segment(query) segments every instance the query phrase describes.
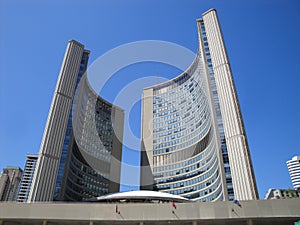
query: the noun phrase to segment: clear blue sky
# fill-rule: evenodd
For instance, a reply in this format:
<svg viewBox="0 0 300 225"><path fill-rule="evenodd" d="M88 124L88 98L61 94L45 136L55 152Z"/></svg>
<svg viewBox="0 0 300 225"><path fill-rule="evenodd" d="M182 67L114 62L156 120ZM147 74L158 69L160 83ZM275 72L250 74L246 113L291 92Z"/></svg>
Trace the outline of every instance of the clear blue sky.
<svg viewBox="0 0 300 225"><path fill-rule="evenodd" d="M162 40L177 43L195 52L197 48L196 18L201 18L201 14L211 8L217 9L231 65L241 106L260 195L262 199L269 188L287 188L292 186L285 162L295 155L300 155L300 88L300 4L299 0L255 0L249 1L231 0L221 1L217 0L185 1L164 0L138 1L107 0L103 1L90 0L86 1L70 0L41 2L29 0L25 1L0 0L0 168L10 165L24 166L26 153L37 153L39 148L56 82L68 40L74 39L84 44L91 52L90 63L110 49L129 42L143 40ZM170 78L178 75L181 71L159 64L134 65L117 73L110 83L114 88L106 87L102 94L107 100L113 101L120 88L141 75L162 75ZM130 124L135 134L139 137L140 127L139 117L140 109L138 103L130 113ZM129 164L138 165L140 160L137 154L127 149L123 159ZM124 173L123 180L127 179Z"/></svg>

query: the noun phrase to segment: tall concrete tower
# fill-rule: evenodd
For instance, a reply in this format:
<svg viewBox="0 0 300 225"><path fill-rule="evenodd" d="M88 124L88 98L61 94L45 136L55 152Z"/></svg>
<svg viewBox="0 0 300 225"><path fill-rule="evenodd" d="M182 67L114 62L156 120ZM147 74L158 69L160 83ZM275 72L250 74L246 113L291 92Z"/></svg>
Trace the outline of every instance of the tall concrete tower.
<svg viewBox="0 0 300 225"><path fill-rule="evenodd" d="M29 195L29 202L58 200L69 201L80 201L106 194L119 191L120 179L120 163L121 159L124 115L123 110L102 99L99 95L92 90L86 75L87 66L90 52L84 49L84 46L76 41L71 40L68 44L58 79L47 121L41 145L38 159ZM118 129L118 135L115 134Z"/></svg>

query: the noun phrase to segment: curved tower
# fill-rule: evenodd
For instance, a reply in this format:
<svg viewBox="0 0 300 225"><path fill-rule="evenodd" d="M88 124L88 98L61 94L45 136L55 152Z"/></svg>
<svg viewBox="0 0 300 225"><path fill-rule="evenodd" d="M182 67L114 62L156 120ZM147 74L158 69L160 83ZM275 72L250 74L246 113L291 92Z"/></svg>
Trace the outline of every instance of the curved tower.
<svg viewBox="0 0 300 225"><path fill-rule="evenodd" d="M142 136L141 169L141 189L152 189L179 195L202 202L208 201L229 200L237 199L242 200L256 199L258 195L244 127L232 75L215 9L203 14L203 18L197 20L199 40L198 52L191 66L184 72L173 80L144 89L142 100Z"/></svg>
<svg viewBox="0 0 300 225"><path fill-rule="evenodd" d="M101 98L90 86L86 76L86 71L90 52L84 49L83 45L71 39L68 44L57 83L48 117L42 141L30 192L29 197L30 202L59 200L68 201L80 201L110 193L119 192L120 179L122 144L124 116L124 111Z"/></svg>

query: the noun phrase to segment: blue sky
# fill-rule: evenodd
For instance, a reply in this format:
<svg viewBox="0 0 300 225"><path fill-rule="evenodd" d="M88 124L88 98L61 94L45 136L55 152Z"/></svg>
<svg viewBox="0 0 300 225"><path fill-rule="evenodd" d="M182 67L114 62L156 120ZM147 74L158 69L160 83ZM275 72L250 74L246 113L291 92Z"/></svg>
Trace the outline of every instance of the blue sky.
<svg viewBox="0 0 300 225"><path fill-rule="evenodd" d="M86 49L91 50L90 63L109 50L125 43L142 40L160 40L172 42L183 46L195 52L197 48L197 40L196 19L201 17L201 14L211 8L217 9L233 73L244 120L260 195L262 199L269 188L287 188L292 186L285 162L295 155L300 155L300 137L299 133L300 121L299 111L300 107L300 54L300 2L296 0L262 0L250 1L228 0L224 1L212 0L192 1L156 0L148 1L120 0L100 1L90 0L86 1L72 0L42 2L29 0L25 1L0 0L0 169L10 164L23 167L26 153L37 153L39 148L56 82L68 40L74 39L84 44ZM140 76L160 75L169 78L177 76L181 71L166 65L147 63L131 66L117 73L103 91L102 96L112 102L119 89ZM141 106L137 103L130 113L130 124L134 133L139 136L140 128L139 115ZM124 161L137 166L140 160L136 153L125 148ZM123 181L129 176L124 172Z"/></svg>

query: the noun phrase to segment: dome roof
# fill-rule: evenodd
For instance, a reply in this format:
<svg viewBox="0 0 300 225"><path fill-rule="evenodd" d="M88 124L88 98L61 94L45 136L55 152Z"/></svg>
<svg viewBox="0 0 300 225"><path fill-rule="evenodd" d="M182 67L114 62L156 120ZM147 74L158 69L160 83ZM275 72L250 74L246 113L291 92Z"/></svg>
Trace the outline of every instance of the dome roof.
<svg viewBox="0 0 300 225"><path fill-rule="evenodd" d="M91 200L91 201L102 202L149 202L160 201L164 202L171 201L180 203L181 202L192 202L192 201L186 198L176 195L174 195L167 193L153 191L139 190L135 190L137 191L132 191L115 193L102 196L92 199Z"/></svg>

